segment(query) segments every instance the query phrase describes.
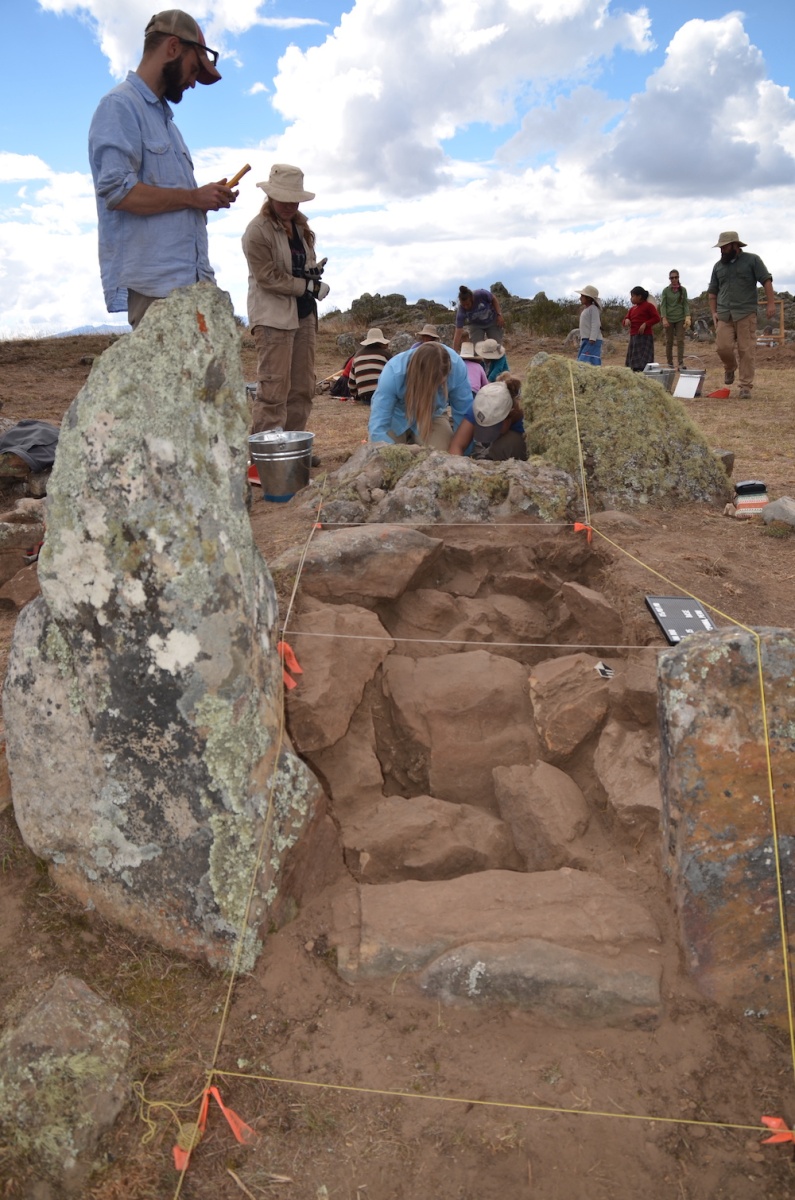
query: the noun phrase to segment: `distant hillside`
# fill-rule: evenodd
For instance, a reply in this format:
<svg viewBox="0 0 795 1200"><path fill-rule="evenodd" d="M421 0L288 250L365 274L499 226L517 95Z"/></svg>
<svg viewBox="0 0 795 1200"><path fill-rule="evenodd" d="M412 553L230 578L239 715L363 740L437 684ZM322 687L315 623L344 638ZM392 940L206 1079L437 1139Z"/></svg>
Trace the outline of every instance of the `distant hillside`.
<svg viewBox="0 0 795 1200"><path fill-rule="evenodd" d="M108 334L119 334L131 332L131 327L126 324L115 324L87 325L60 332L51 336L60 338L72 336L77 336L95 334L99 335Z"/></svg>

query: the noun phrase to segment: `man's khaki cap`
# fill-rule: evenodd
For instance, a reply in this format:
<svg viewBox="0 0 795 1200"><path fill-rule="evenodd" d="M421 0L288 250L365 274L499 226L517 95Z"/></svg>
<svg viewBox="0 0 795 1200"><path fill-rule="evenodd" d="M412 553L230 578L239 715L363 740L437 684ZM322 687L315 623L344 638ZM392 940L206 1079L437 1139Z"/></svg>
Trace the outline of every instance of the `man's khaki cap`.
<svg viewBox="0 0 795 1200"><path fill-rule="evenodd" d="M181 9L163 11L154 15L146 26L145 35L156 32L178 37L182 40L196 44L200 67L198 82L207 85L220 81L221 76L212 62L198 47L207 45L204 36L196 20Z"/></svg>

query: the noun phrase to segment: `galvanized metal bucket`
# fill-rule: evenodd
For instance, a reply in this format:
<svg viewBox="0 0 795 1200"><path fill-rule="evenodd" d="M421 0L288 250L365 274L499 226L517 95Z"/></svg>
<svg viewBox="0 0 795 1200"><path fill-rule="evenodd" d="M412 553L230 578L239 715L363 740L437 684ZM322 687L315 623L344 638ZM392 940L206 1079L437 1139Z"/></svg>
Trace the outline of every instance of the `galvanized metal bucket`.
<svg viewBox="0 0 795 1200"><path fill-rule="evenodd" d="M679 372L680 377L695 377L699 379L696 389L695 396L701 396L706 374L706 367L703 363L703 359L696 355L686 355L685 358L691 359L695 359L699 367L681 368Z"/></svg>
<svg viewBox="0 0 795 1200"><path fill-rule="evenodd" d="M257 468L263 492L263 499L272 502L285 502L309 483L314 433L305 431L268 431L249 436L249 451L251 459Z"/></svg>
<svg viewBox="0 0 795 1200"><path fill-rule="evenodd" d="M674 379L676 373L675 369L655 363L650 363L645 366L643 374L652 378L663 385L669 393L673 393Z"/></svg>

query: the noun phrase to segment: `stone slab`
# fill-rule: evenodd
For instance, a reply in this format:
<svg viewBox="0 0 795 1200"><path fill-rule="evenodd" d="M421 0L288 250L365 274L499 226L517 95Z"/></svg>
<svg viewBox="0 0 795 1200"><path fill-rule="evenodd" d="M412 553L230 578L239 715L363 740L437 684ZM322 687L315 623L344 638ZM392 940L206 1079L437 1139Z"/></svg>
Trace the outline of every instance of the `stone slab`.
<svg viewBox="0 0 795 1200"><path fill-rule="evenodd" d="M665 845L664 867L670 875L688 970L706 996L738 1014L761 1015L783 1026L788 1021L763 713L764 699L777 822L785 923L791 931L795 922L795 700L795 636L788 630L760 629L758 655L755 635L739 630L692 635L660 656L661 767Z"/></svg>

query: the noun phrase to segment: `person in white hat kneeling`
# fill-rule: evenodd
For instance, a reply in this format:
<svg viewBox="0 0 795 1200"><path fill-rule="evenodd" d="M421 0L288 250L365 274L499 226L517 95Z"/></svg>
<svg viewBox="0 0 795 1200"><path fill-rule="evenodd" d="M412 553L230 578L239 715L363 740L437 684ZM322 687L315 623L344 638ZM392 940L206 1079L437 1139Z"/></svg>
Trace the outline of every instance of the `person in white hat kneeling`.
<svg viewBox="0 0 795 1200"><path fill-rule="evenodd" d="M449 445L449 453L460 456L470 454L472 458L501 462L509 459L528 460L520 402L521 380L506 373L499 380L487 384L474 396L472 404L462 420Z"/></svg>
<svg viewBox="0 0 795 1200"><path fill-rule="evenodd" d="M252 434L282 428L289 431L306 430L315 392L315 353L317 330L317 301L326 298L330 287L321 279L327 259L316 260L315 236L298 204L314 198L314 193L305 190L302 170L289 164L273 164L268 180L257 184L268 196L258 215L249 224L241 240L249 268L248 291L248 323L256 345L258 360L257 394L253 404Z"/></svg>

